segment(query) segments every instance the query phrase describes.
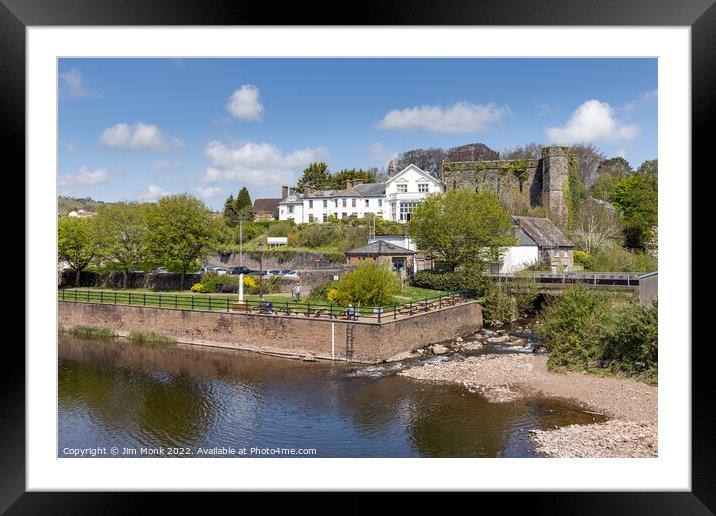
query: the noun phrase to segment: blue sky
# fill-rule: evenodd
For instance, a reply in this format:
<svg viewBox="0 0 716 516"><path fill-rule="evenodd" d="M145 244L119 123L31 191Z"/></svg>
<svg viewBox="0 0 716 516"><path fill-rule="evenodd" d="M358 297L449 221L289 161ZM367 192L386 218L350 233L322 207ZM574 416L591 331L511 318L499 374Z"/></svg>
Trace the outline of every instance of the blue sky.
<svg viewBox="0 0 716 516"><path fill-rule="evenodd" d="M330 169L383 167L391 156L413 148L454 146L481 141L497 151L531 142L569 144L576 142L594 143L609 157L622 154L635 168L644 160L657 158L657 59L61 59L59 63L59 153L58 194L105 200L154 200L168 193L188 192L202 198L212 209L222 207L225 197L247 185L253 198L279 197L281 184L293 184L307 164L318 159L328 162Z"/></svg>

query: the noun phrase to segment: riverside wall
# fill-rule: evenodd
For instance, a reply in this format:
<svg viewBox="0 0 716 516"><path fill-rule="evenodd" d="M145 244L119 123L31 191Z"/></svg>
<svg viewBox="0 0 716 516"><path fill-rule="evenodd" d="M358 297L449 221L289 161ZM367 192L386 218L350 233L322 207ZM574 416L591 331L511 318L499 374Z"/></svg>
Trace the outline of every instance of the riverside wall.
<svg viewBox="0 0 716 516"><path fill-rule="evenodd" d="M336 319L308 318L302 315L298 316L269 315L237 312L217 312L64 301L58 301L58 323L67 328L78 326L94 326L110 328L124 337L133 331L151 331L174 337L180 342L210 346L303 356L312 355L321 358L349 359L361 362L379 362L402 352L409 351L471 334L483 327L481 306L474 300L401 318L381 322L351 321ZM347 356L347 341L353 332L353 356Z"/></svg>

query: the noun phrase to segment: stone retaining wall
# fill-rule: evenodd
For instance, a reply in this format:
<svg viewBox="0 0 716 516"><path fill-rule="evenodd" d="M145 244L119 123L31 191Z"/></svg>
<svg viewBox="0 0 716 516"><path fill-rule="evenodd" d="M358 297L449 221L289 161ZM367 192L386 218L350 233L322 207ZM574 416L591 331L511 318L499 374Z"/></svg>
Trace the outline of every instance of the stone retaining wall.
<svg viewBox="0 0 716 516"><path fill-rule="evenodd" d="M401 352L412 350L473 333L482 327L482 313L480 305L472 301L384 323L307 318L303 316L289 316L200 311L65 301L59 301L58 322L66 327L83 326L96 326L110 328L124 336L133 331L152 331L175 337L180 342L247 350L305 355L314 355L320 358L332 358L332 335L335 343L335 359L346 359L346 341L350 326L353 330L353 361L378 362Z"/></svg>

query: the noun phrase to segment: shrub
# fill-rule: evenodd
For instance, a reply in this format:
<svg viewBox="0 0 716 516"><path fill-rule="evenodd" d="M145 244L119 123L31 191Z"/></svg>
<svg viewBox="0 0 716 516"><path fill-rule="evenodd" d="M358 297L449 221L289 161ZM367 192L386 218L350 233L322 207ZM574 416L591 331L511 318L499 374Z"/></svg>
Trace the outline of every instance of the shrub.
<svg viewBox="0 0 716 516"><path fill-rule="evenodd" d="M175 343L177 340L173 337L164 335L151 331L131 331L128 336L129 340L141 342L152 342Z"/></svg>
<svg viewBox="0 0 716 516"><path fill-rule="evenodd" d="M203 284L201 283L194 283L196 284L192 285L191 290L193 292L203 292Z"/></svg>
<svg viewBox="0 0 716 516"><path fill-rule="evenodd" d="M590 264L590 270L594 271L615 272L650 272L658 269L658 259L644 252L631 252L620 247L616 247L603 252L592 254Z"/></svg>
<svg viewBox="0 0 716 516"><path fill-rule="evenodd" d="M628 294L590 290L584 286L575 286L568 289L548 303L542 314L543 324L537 329L550 353L548 364L551 369L565 368L581 370L609 366L612 372L618 371L629 374L639 373L646 381L656 381L657 371L657 305L643 306L631 299Z"/></svg>
<svg viewBox="0 0 716 516"><path fill-rule="evenodd" d="M423 270L414 274L412 281L412 285L417 287L438 290L456 290L465 287L464 283L465 279L463 273L453 272L445 272L441 273L428 270Z"/></svg>
<svg viewBox="0 0 716 516"><path fill-rule="evenodd" d="M314 287L311 291L309 295L309 299L319 301L331 300L329 294L333 289L334 291L338 282L333 280L328 280Z"/></svg>
<svg viewBox="0 0 716 516"><path fill-rule="evenodd" d="M591 255L587 252L575 249L573 252L573 256L575 265L580 265L586 270L590 270L592 266Z"/></svg>
<svg viewBox="0 0 716 516"><path fill-rule="evenodd" d="M343 275L336 286L335 301L339 304L345 306L349 304L360 304L364 306L385 306L391 301L393 295L400 291L400 282L396 274L388 268L371 261L360 264L355 270Z"/></svg>
<svg viewBox="0 0 716 516"><path fill-rule="evenodd" d="M69 333L76 336L86 338L113 338L118 335L112 330L108 328L101 327L87 326L77 326L70 329Z"/></svg>

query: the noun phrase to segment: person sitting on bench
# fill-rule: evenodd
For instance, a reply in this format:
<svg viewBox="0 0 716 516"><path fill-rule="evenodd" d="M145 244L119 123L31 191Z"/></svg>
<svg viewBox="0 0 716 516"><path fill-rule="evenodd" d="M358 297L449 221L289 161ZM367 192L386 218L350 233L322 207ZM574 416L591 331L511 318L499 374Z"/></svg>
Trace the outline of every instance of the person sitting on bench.
<svg viewBox="0 0 716 516"><path fill-rule="evenodd" d="M356 310L355 309L352 305L353 304L349 304L347 310L346 308L346 312L348 319L352 320L356 320L357 318Z"/></svg>

